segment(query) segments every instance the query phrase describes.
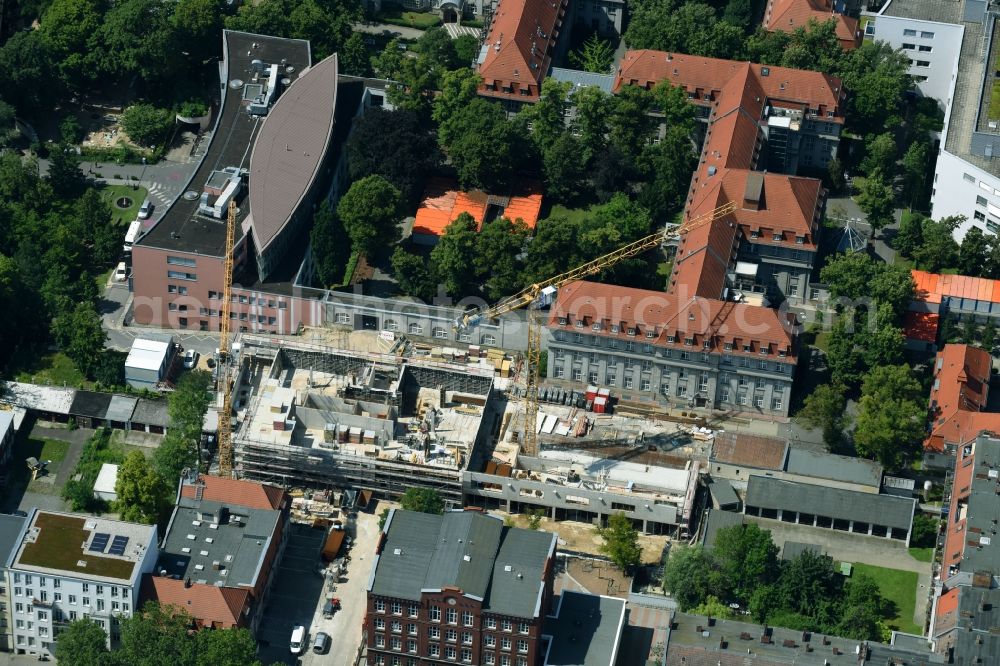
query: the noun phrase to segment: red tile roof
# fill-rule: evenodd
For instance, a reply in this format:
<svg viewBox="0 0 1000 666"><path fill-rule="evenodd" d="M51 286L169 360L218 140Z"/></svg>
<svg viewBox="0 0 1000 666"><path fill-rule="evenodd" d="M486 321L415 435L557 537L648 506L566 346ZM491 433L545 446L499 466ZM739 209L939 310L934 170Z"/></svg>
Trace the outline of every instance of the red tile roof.
<svg viewBox="0 0 1000 666"><path fill-rule="evenodd" d="M1000 280L995 280L957 275L936 274L914 269L911 273L916 285L915 300L931 303L940 303L944 297L961 298L992 303L1000 303Z"/></svg>
<svg viewBox="0 0 1000 666"><path fill-rule="evenodd" d="M796 352L786 317L775 309L681 294L676 290L667 293L608 285L585 281L577 281L562 287L551 310L548 324L550 328L577 331L664 347L750 356L794 364ZM592 327L600 323L599 331Z"/></svg>
<svg viewBox="0 0 1000 666"><path fill-rule="evenodd" d="M193 583L188 585L182 580L146 574L143 578L141 588L142 599L156 601L163 605L172 605L184 610L195 619L199 626L226 629L246 626L251 602L251 594L249 589Z"/></svg>
<svg viewBox="0 0 1000 666"><path fill-rule="evenodd" d="M983 430L1000 430L1000 414L981 412L987 401L991 368L991 358L988 352L978 348L962 344L948 344L937 354L934 367L934 381L929 400L929 424L932 431L924 443L925 450L943 452L947 445L960 445L972 440Z"/></svg>
<svg viewBox="0 0 1000 666"><path fill-rule="evenodd" d="M763 95L759 103L782 107L793 105L815 111L827 120L840 123L844 121L842 103L845 97L840 79L819 72L650 50L631 50L626 52L619 64L613 90L618 91L621 86L629 84L649 88L661 81L668 80L672 85L684 87L689 94L695 94L691 101L707 106L721 95L725 86L733 79L745 83L751 78L755 90L759 89ZM745 85L737 89L742 98L746 89Z"/></svg>
<svg viewBox="0 0 1000 666"><path fill-rule="evenodd" d="M733 432L716 433L712 447L711 461L738 465L760 469L783 470L786 462L788 446L786 441L776 438L744 434Z"/></svg>
<svg viewBox="0 0 1000 666"><path fill-rule="evenodd" d="M831 19L835 20L836 34L842 48L849 50L859 46L861 39L857 19L839 13L835 13L830 0L769 0L763 22L763 27L770 31L792 32L799 27L807 28L810 18L821 24Z"/></svg>
<svg viewBox="0 0 1000 666"><path fill-rule="evenodd" d="M484 44L485 56L479 66L479 74L483 80L478 90L481 95L534 102L539 98L541 83L551 64L552 51L559 34L569 0L502 0L496 7L491 21L489 34ZM508 94L502 90L506 87L513 89Z"/></svg>
<svg viewBox="0 0 1000 666"><path fill-rule="evenodd" d="M197 482L192 484L186 481L182 482L181 497L199 500L206 500L263 510L279 510L287 501L287 496L284 490L279 487L255 482L204 475L199 475Z"/></svg>
<svg viewBox="0 0 1000 666"><path fill-rule="evenodd" d="M520 218L531 230L536 227L543 200L540 184L534 183L524 183L516 194L508 197L492 197L487 193L479 191L463 192L459 190L456 182L447 178L435 177L429 180L425 190L425 196L418 208L413 227L413 233L428 236L441 236L448 225L463 213L471 215L477 224L477 228L481 229L489 204L496 202L506 202L502 214L513 222Z"/></svg>
<svg viewBox="0 0 1000 666"><path fill-rule="evenodd" d="M936 342L939 323L939 315L935 313L919 312L911 312L906 312L904 323L904 335L908 339L932 344Z"/></svg>

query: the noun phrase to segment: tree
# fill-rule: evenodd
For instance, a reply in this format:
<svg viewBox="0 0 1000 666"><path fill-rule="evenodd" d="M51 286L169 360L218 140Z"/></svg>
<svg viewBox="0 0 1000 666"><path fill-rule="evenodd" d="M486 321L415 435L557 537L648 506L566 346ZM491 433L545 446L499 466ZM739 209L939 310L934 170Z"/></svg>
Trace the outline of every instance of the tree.
<svg viewBox="0 0 1000 666"><path fill-rule="evenodd" d="M153 466L167 487L174 487L185 468L193 468L197 465L199 447L204 426L204 417L211 399L211 395L208 390L211 378L208 372L195 371L183 374L175 389L168 397L168 407L169 425L167 433L160 445L153 453Z"/></svg>
<svg viewBox="0 0 1000 666"><path fill-rule="evenodd" d="M173 62L171 45L172 35L169 19L170 7L156 0L121 0L112 4L103 17L100 37L102 45L102 69L106 74L118 77L135 76L150 83L165 79L170 73ZM157 142L151 141L143 145L150 145ZM135 141L139 138L129 134Z"/></svg>
<svg viewBox="0 0 1000 666"><path fill-rule="evenodd" d="M556 216L539 222L536 228L534 237L528 245L526 265L527 276L532 281L538 281L559 274L584 260L578 257L578 235L579 225L568 217Z"/></svg>
<svg viewBox="0 0 1000 666"><path fill-rule="evenodd" d="M444 503L437 491L432 489L411 487L407 489L400 500L401 507L405 510L433 514L442 514L444 510Z"/></svg>
<svg viewBox="0 0 1000 666"><path fill-rule="evenodd" d="M193 666L260 666L260 662L255 659L257 646L252 633L247 628L232 628L223 630L202 630L195 633L193 639L195 647L196 660Z"/></svg>
<svg viewBox="0 0 1000 666"><path fill-rule="evenodd" d="M467 213L462 213L448 225L431 253L431 258L439 278L448 294L456 298L460 298L473 292L475 288L476 270L475 265L477 254L477 222Z"/></svg>
<svg viewBox="0 0 1000 666"><path fill-rule="evenodd" d="M899 227L896 235L892 243L894 249L902 255L908 257L913 257L918 248L923 244L922 228L924 217L918 213L910 211L904 211L902 215Z"/></svg>
<svg viewBox="0 0 1000 666"><path fill-rule="evenodd" d="M711 555L699 546L679 546L672 548L664 570L663 586L677 602L681 610L686 612L704 602L711 593L715 590L718 576L714 573L715 562Z"/></svg>
<svg viewBox="0 0 1000 666"><path fill-rule="evenodd" d="M903 103L905 95L912 86L912 78L909 74L909 57L901 51L895 51L888 43L881 41L865 41L859 48L844 52L837 62L835 73L842 78L845 88L849 91L847 116L854 131L864 134L879 132L888 127L888 119L896 114Z"/></svg>
<svg viewBox="0 0 1000 666"><path fill-rule="evenodd" d="M567 97L571 86L570 82L562 82L550 77L543 82L540 98L535 104L525 107L520 113L525 123L532 125L531 138L544 156L557 140L566 133L565 116L567 105Z"/></svg>
<svg viewBox="0 0 1000 666"><path fill-rule="evenodd" d="M696 165L698 159L693 150L688 130L683 127L668 124L665 135L659 143L646 146L643 151L642 160L645 172L652 175L643 186L639 196L640 203L647 208L655 219L665 219L671 214L681 209L690 183L691 173Z"/></svg>
<svg viewBox="0 0 1000 666"><path fill-rule="evenodd" d="M347 146L349 176L356 180L372 175L382 176L398 189L407 205L415 205L419 199L426 174L437 168L441 157L434 136L425 129L418 114L405 110L387 111L381 108L374 108L355 120Z"/></svg>
<svg viewBox="0 0 1000 666"><path fill-rule="evenodd" d="M911 547L934 547L940 530L940 523L939 519L921 512L917 512L914 516L912 526L910 543Z"/></svg>
<svg viewBox="0 0 1000 666"><path fill-rule="evenodd" d="M689 613L693 615L698 615L720 619L732 619L733 615L733 611L724 603L720 601L718 597L710 595L702 603L695 607L690 609Z"/></svg>
<svg viewBox="0 0 1000 666"><path fill-rule="evenodd" d="M338 61L343 72L355 76L368 76L371 70L370 55L361 32L353 32L344 44L343 48L338 54Z"/></svg>
<svg viewBox="0 0 1000 666"><path fill-rule="evenodd" d="M501 106L477 97L440 124L439 141L454 165L460 183L465 189L503 190L511 186L522 163L527 157L525 149L527 139L523 124L509 121Z"/></svg>
<svg viewBox="0 0 1000 666"><path fill-rule="evenodd" d="M719 564L724 579L730 587L733 598L742 604L748 603L755 589L760 586L770 583L778 570L777 555L778 549L773 543L770 531L761 529L758 525L752 523L724 528L718 530L711 553Z"/></svg>
<svg viewBox="0 0 1000 666"><path fill-rule="evenodd" d="M120 124L132 142L141 146L157 146L166 140L174 125L174 116L169 110L157 108L150 104L138 103L126 108L121 117Z"/></svg>
<svg viewBox="0 0 1000 666"><path fill-rule="evenodd" d="M397 242L400 234L398 227L401 205L401 192L380 175L370 175L354 182L342 197L337 208L337 215L341 220L355 251L370 256L375 256L379 251L383 251Z"/></svg>
<svg viewBox="0 0 1000 666"><path fill-rule="evenodd" d="M116 500L116 509L124 521L151 524L157 521L167 503L167 496L169 489L141 451L133 450L126 457L124 461L119 467L115 486Z"/></svg>
<svg viewBox="0 0 1000 666"><path fill-rule="evenodd" d="M90 376L99 355L103 349L107 337L101 326L100 318L91 302L80 302L69 313L60 315L54 326L64 351L78 369L86 376Z"/></svg>
<svg viewBox="0 0 1000 666"><path fill-rule="evenodd" d="M886 632L882 619L886 613L886 602L881 595L876 581L866 574L858 574L845 583L844 597L839 610L839 620L834 632L850 639L884 641Z"/></svg>
<svg viewBox="0 0 1000 666"><path fill-rule="evenodd" d="M488 300L494 302L519 290L523 285L523 266L519 256L522 252L528 236L528 228L521 219L513 221L500 217L484 225L476 239L476 253L474 265L481 279Z"/></svg>
<svg viewBox="0 0 1000 666"><path fill-rule="evenodd" d="M378 520L378 527L381 532L384 528L385 523L388 519L390 509L387 507L380 512Z"/></svg>
<svg viewBox="0 0 1000 666"><path fill-rule="evenodd" d="M553 144L543 155L543 169L546 185L545 190L547 197L562 202L570 202L579 195L581 185L585 182L586 168L584 161L580 157L583 152L582 142L569 132L565 132L558 137Z"/></svg>
<svg viewBox="0 0 1000 666"><path fill-rule="evenodd" d="M682 3L678 0L643 0L630 3L630 20L624 38L631 49L651 49L722 58L730 58L739 51L744 34L741 28L726 21L719 20L714 8L701 2L690 0Z"/></svg>
<svg viewBox="0 0 1000 666"><path fill-rule="evenodd" d="M54 0L41 18L39 31L66 87L77 90L96 78L99 65L98 59L103 52L99 42L103 17L103 3L98 0Z"/></svg>
<svg viewBox="0 0 1000 666"><path fill-rule="evenodd" d="M961 243L958 260L959 273L966 276L979 277L983 275L989 250L989 243L980 228L973 226L966 233Z"/></svg>
<svg viewBox="0 0 1000 666"><path fill-rule="evenodd" d="M434 269L428 262L426 257L409 252L401 247L397 246L394 251L391 260L393 276L404 294L429 302L435 296L436 284L434 276Z"/></svg>
<svg viewBox="0 0 1000 666"><path fill-rule="evenodd" d="M475 35L467 34L462 34L453 40L456 57L456 61L459 66L464 66L471 65L476 59L480 50L479 41Z"/></svg>
<svg viewBox="0 0 1000 666"><path fill-rule="evenodd" d="M606 142L606 130L611 107L613 103L613 98L596 86L586 86L576 90L571 97L571 102L576 109L576 113L571 125L571 129L579 138L582 150L581 155L581 162L585 168L596 155L602 155Z"/></svg>
<svg viewBox="0 0 1000 666"><path fill-rule="evenodd" d="M626 572L630 571L639 565L641 561L641 548L638 542L638 532L628 517L622 511L610 515L608 519L608 526L604 528L597 528L596 532L603 540L599 550L609 557L613 563Z"/></svg>
<svg viewBox="0 0 1000 666"><path fill-rule="evenodd" d="M851 301L855 304L861 301L874 301L876 305L880 303L888 303L897 315L905 311L913 296L914 284L910 272L904 267L886 264L874 260L864 252L849 252L832 257L820 271L820 280L827 285L833 298Z"/></svg>
<svg viewBox="0 0 1000 666"><path fill-rule="evenodd" d="M832 382L851 389L857 385L862 362L861 355L856 346L854 334L848 327L850 316L839 316L831 329L828 339L826 357L827 365L830 370Z"/></svg>
<svg viewBox="0 0 1000 666"><path fill-rule="evenodd" d="M874 310L869 310L867 325L858 332L857 339L862 351L862 356L865 366L869 368L885 365L892 365L903 361L904 336L901 328L895 324L896 316L889 303L879 303Z"/></svg>
<svg viewBox="0 0 1000 666"><path fill-rule="evenodd" d="M854 438L858 455L876 459L888 469L897 469L909 453L913 452L923 436L926 411L919 382L913 377L911 369L907 365L872 367L864 377Z"/></svg>
<svg viewBox="0 0 1000 666"><path fill-rule="evenodd" d="M0 69L4 74L3 94L5 101L13 105L19 113L27 115L37 110L52 107L63 91L63 84L59 77L58 62L41 30L14 32L0 48Z"/></svg>
<svg viewBox="0 0 1000 666"><path fill-rule="evenodd" d="M805 399L803 407L797 416L811 428L821 428L823 435L823 440L828 450L833 451L838 450L842 442L846 403L845 387L838 385L824 384L819 386Z"/></svg>
<svg viewBox="0 0 1000 666"><path fill-rule="evenodd" d="M173 39L180 48L189 53L195 62L202 62L219 52L218 36L223 26L224 9L222 0L177 0L169 19L174 29Z"/></svg>
<svg viewBox="0 0 1000 666"><path fill-rule="evenodd" d="M649 114L653 108L654 98L650 92L638 86L628 85L622 87L612 100L608 117L608 133L610 141L625 155L635 158L639 155L643 148L651 139L656 125Z"/></svg>
<svg viewBox="0 0 1000 666"><path fill-rule="evenodd" d="M345 268L350 254L350 247L344 240L345 233L343 225L336 213L330 206L328 201L324 200L316 211L310 235L313 259L318 281L324 287L337 287L343 282Z"/></svg>
<svg viewBox="0 0 1000 666"><path fill-rule="evenodd" d="M176 606L164 606L152 601L148 601L130 617L121 617L119 621L121 635L120 646L115 655L121 663L133 666L173 666L196 663L195 642L189 638L189 629L192 624L192 618L182 609Z"/></svg>
<svg viewBox="0 0 1000 666"><path fill-rule="evenodd" d="M610 42L600 39L596 33L592 33L579 49L570 53L568 58L575 68L590 72L608 73L614 64L615 49Z"/></svg>
<svg viewBox="0 0 1000 666"><path fill-rule="evenodd" d="M463 68L445 73L441 80L441 91L434 100L432 111L432 119L439 125L438 136L441 146L448 146L457 138L457 134L453 137L450 132L453 126L452 121L468 104L477 99L477 90L481 79L475 71L469 68ZM453 125L456 132L461 129L460 122Z"/></svg>
<svg viewBox="0 0 1000 666"><path fill-rule="evenodd" d="M55 655L59 664L66 666L104 666L109 664L109 652L106 646L107 635L104 629L95 622L89 619L81 619L72 621L60 635L56 644Z"/></svg>
<svg viewBox="0 0 1000 666"><path fill-rule="evenodd" d="M938 272L942 269L956 266L959 258L959 247L953 237L953 232L965 218L960 217L948 217L935 221L928 218L924 220L921 228L922 242L913 255L919 267L930 272Z"/></svg>
<svg viewBox="0 0 1000 666"><path fill-rule="evenodd" d="M904 193L910 206L922 204L925 194L930 148L926 140L922 138L911 144L903 156L902 161L904 180Z"/></svg>
<svg viewBox="0 0 1000 666"><path fill-rule="evenodd" d="M869 135L865 141L866 154L861 164L862 171L871 176L876 170L891 180L895 165L897 147L895 138L892 132L884 132L877 135Z"/></svg>
<svg viewBox="0 0 1000 666"><path fill-rule="evenodd" d="M414 48L417 53L427 57L429 64L442 70L448 70L455 69L465 64L458 61L454 43L445 28L439 26L426 29L415 43Z"/></svg>
<svg viewBox="0 0 1000 666"><path fill-rule="evenodd" d="M894 192L881 170L875 169L865 178L860 180L859 191L855 198L858 205L865 214L867 222L873 228L873 233L877 236L879 230L892 223L894 208Z"/></svg>
<svg viewBox="0 0 1000 666"><path fill-rule="evenodd" d="M58 145L49 155L49 168L47 178L57 196L65 200L74 198L80 194L86 186L86 182L82 173L79 168L79 159L71 148Z"/></svg>
<svg viewBox="0 0 1000 666"><path fill-rule="evenodd" d="M996 337L997 331L992 321L987 321L984 325L981 331L981 343L982 347L991 353L996 343Z"/></svg>

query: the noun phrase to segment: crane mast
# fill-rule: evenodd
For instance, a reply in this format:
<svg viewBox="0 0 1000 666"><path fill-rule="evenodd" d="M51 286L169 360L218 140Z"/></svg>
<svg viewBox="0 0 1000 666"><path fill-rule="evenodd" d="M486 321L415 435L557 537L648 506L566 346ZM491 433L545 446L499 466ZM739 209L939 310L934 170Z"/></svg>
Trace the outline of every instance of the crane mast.
<svg viewBox="0 0 1000 666"><path fill-rule="evenodd" d="M222 305L221 312L218 368L218 381L222 383L223 402L218 421L219 457L220 476L227 477L232 475L233 469L232 432L231 414L232 408L232 389L230 381L230 319L232 296L234 239L236 222L236 202L230 199L227 216Z"/></svg>
<svg viewBox="0 0 1000 666"><path fill-rule="evenodd" d="M556 290L569 283L593 275L622 261L679 238L683 235L734 212L737 207L736 202L729 202L678 226L670 227L625 245L597 258L555 276L533 284L491 306L469 311L455 321L455 329L464 330L475 326L485 319L492 319L516 310L527 308L528 341L525 359L526 390L524 400L524 438L523 447L526 455L537 455L538 367L541 351L541 325L539 309L543 304L538 300L549 287Z"/></svg>

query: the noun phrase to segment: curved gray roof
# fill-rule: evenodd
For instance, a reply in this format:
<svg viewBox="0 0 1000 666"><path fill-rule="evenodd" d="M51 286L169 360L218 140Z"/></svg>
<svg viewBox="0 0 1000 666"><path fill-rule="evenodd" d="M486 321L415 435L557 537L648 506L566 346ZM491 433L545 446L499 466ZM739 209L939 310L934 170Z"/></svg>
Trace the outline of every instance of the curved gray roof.
<svg viewBox="0 0 1000 666"><path fill-rule="evenodd" d="M249 187L250 219L256 250L260 253L277 237L287 224L318 174L332 136L338 79L338 61L335 53L314 66L290 84L274 104L262 126L251 153Z"/></svg>

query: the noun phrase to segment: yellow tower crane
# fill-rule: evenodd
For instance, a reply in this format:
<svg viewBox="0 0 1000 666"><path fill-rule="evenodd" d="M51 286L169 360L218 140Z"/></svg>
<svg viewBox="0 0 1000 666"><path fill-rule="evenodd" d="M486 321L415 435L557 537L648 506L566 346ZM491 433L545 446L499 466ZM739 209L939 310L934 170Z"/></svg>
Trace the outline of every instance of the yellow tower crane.
<svg viewBox="0 0 1000 666"><path fill-rule="evenodd" d="M229 477L233 472L232 429L231 417L232 405L232 387L230 381L230 317L232 296L234 239L236 222L236 202L230 199L227 218L222 302L220 328L219 353L217 375L223 394L223 402L218 421L219 462L220 476Z"/></svg>
<svg viewBox="0 0 1000 666"><path fill-rule="evenodd" d="M672 226L633 242L558 275L528 286L519 292L492 305L467 312L454 323L457 330L465 330L476 326L483 320L495 319L504 314L524 308L528 309L528 335L525 366L526 388L524 399L524 434L523 449L526 455L537 455L538 367L541 350L541 324L537 310L547 304L542 302L542 297L551 296L553 292L569 283L593 275L622 261L654 248L668 243L691 231L734 212L737 206L735 202L730 202L676 226Z"/></svg>

